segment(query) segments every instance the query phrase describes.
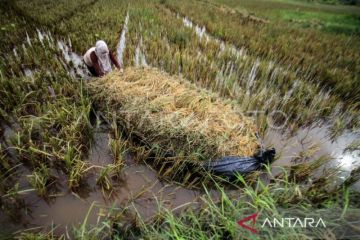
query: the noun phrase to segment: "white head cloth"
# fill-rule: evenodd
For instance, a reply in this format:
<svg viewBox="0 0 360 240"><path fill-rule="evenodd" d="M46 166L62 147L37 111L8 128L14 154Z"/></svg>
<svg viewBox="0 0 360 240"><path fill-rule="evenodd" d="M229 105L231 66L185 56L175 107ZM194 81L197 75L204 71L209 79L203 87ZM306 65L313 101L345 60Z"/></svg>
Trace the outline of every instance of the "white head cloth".
<svg viewBox="0 0 360 240"><path fill-rule="evenodd" d="M98 58L99 64L102 70L105 74L111 72L112 70L109 54L109 50L107 44L102 40L100 40L96 42L95 49L95 53Z"/></svg>

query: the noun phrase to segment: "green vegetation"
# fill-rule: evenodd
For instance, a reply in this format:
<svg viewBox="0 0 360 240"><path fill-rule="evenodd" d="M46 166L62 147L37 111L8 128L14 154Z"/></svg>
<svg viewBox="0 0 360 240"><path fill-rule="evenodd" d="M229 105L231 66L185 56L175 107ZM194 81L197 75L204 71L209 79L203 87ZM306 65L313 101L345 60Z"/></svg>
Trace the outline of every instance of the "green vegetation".
<svg viewBox="0 0 360 240"><path fill-rule="evenodd" d="M212 7L205 8L206 3L202 2L183 1L180 5L177 1L167 1L166 6L175 11L190 17L198 24L206 26L210 33L222 39L233 43L240 48L244 47L252 54L268 59L273 59L278 64L287 66L293 71L297 73L297 77L302 78L309 82L320 83L333 89L333 94L338 96L344 100L353 102L359 95L356 80L359 75L358 62L359 44L358 37L350 38L340 35L332 35L319 33L314 30L304 30L292 27L287 24L279 24L279 22L271 22L267 24L250 20L250 23L243 18L243 14L236 12L229 14L230 8L222 8L216 5L211 5ZM261 5L261 9L271 9L271 3ZM238 31L239 23L242 31ZM322 59L321 63L316 59Z"/></svg>
<svg viewBox="0 0 360 240"><path fill-rule="evenodd" d="M14 5L21 15L25 15L27 18L29 20L46 25L52 25L53 23L58 22L74 15L78 12L83 8L96 2L97 1L91 0L81 0L77 1L67 0L61 0L54 3L53 1L35 0L30 4L26 1L16 1L16 4Z"/></svg>
<svg viewBox="0 0 360 240"><path fill-rule="evenodd" d="M334 4L341 4L356 5L360 5L360 1L358 0L296 0L294 1L299 1L311 3L317 3Z"/></svg>
<svg viewBox="0 0 360 240"><path fill-rule="evenodd" d="M305 4L300 1L286 1L288 0L280 1L274 0L270 1L258 0L250 1L244 0L240 1L222 0L216 0L215 2L221 3L226 5L237 11L248 14L254 14L257 16L261 16L282 25L285 25L287 21L289 26L294 26L298 27L315 29L330 33L343 33L349 35L355 34L359 36L359 25L360 9L359 7L337 6L331 6L319 4Z"/></svg>
<svg viewBox="0 0 360 240"><path fill-rule="evenodd" d="M190 1L161 0L157 1L80 0L76 1L20 0L12 1L0 0L0 50L0 211L18 221L22 213L28 211L23 194L33 191L44 200L56 199L60 179L65 179L65 189L76 195L84 188L84 179L92 177L106 197L110 196L115 183L121 184L120 177L125 168L125 155L133 151L135 162L152 163L153 155L129 134L123 132L124 127L113 105L100 101L88 92L88 82L76 66L80 60L72 55L81 55L99 39L104 39L113 51L117 47L121 31L125 29L125 18L129 16L126 34L126 47L123 54L125 67L145 65L141 58L146 59L146 63L172 75L180 75L198 86L216 93L225 101L229 100L247 116L257 110L264 114L256 119L260 135L264 135L269 126L265 118L275 111L283 112L288 118L286 127L292 131L318 121L325 121L331 125L334 136L346 129L355 130L360 127L360 69L359 8L353 6L300 3L296 1L232 0ZM278 209L291 209L297 207L305 212L321 209L344 212L348 209L359 208L358 194L348 190L360 177L358 168L353 171L343 184L333 187L334 172L324 172L319 178L311 179L311 173L319 171L328 158L320 158L316 161L287 168L276 175L266 172L269 182L263 180L260 171L244 178L240 176L233 182L207 175L205 183L193 184L193 176L180 175L172 166L153 166L161 177L178 174L177 184L201 189L201 206L174 212L159 203L159 211L153 218L146 220L137 214L128 216L132 206L103 215L96 226L87 223L87 215L83 224L70 231L76 239L128 239L132 238L155 239L229 239L258 238L248 231L239 227L235 221L255 212L261 212L261 216L282 216ZM109 146L114 162L105 166L95 166L86 161L95 131L91 116L100 108L103 112L102 120L110 125ZM277 232L262 232L267 238L302 239L307 236L324 237L324 232L307 232L302 229L281 230ZM34 229L15 234L17 239L64 239L65 235L51 231ZM296 159L306 159L313 155L312 149L304 149ZM273 116L274 123L281 125L284 119ZM359 144L355 142L347 148L355 151ZM331 224L330 234L336 234L336 226ZM339 224L349 222L345 213ZM199 153L194 149L187 149L189 155Z"/></svg>
<svg viewBox="0 0 360 240"><path fill-rule="evenodd" d="M339 14L335 15L331 14L323 14L312 12L295 12L289 11L282 14L282 18L289 21L299 25L305 28L308 27L318 28L324 30L328 32L341 33L353 34L360 35L360 16L352 15L343 15Z"/></svg>
<svg viewBox="0 0 360 240"><path fill-rule="evenodd" d="M77 162L81 160L86 153L90 142L88 140L92 138L92 132L89 120L90 104L89 98L83 94L82 83L70 77L62 67L60 62L55 63L52 59L54 69L51 74L41 67L39 62L38 70L30 77L23 76L10 78L2 76L0 80L0 94L1 122L15 133L3 144L8 147L16 150L16 154L9 156L12 164L16 165L22 163L35 171L29 178L31 185L43 196L46 191L45 187L52 184L49 168L56 168L71 176L78 166ZM36 60L41 60L36 54L36 49L40 43L32 42L33 47L26 50L33 53ZM12 185L11 179L8 179L10 186ZM70 182L74 181L70 178Z"/></svg>

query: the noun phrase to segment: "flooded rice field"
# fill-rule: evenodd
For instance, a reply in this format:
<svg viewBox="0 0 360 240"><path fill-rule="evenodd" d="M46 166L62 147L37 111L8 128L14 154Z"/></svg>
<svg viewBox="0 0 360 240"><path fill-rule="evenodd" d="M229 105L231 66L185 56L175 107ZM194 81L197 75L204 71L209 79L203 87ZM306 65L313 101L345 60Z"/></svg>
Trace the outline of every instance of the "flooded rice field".
<svg viewBox="0 0 360 240"><path fill-rule="evenodd" d="M166 208L175 213L180 211L184 208L190 206L195 207L199 202L200 191L187 189L179 185L166 182L159 179L156 171L149 166L139 163L135 163L131 154L127 154L125 160L125 165L119 178L113 180L113 189L109 192L103 192L100 187L96 184L96 176L100 168L113 163L113 156L110 151L109 146L109 132L105 126L95 131L95 139L89 154L87 161L93 168L87 175L86 179L79 191L73 192L69 191L67 187L67 178L58 172L54 173L57 177L57 191L50 198L45 200L39 197L34 190L28 184L26 180L29 172L26 168L21 168L19 177L23 180L20 187L22 196L27 210L19 215L14 221L2 213L0 215L0 231L5 231L14 232L14 230L35 229L41 229L54 230L54 234L65 234L75 226L81 225L87 215L87 224L94 225L103 217L107 216L108 213L125 212L131 221L136 215L140 217L145 221L150 220L162 208Z"/></svg>
<svg viewBox="0 0 360 240"><path fill-rule="evenodd" d="M37 50L32 42L36 41L40 41L43 49L44 53L46 53L50 50L60 51L61 55L55 57L63 66L67 71L70 76L74 78L80 78L89 79L89 74L84 64L82 56L72 50L72 44L70 39L58 39L49 31L44 31L36 28L36 38L31 39L28 33L26 39L19 50L22 50L22 58L28 57L29 53ZM37 71L37 69L31 69L31 66L25 66L21 63L21 59L18 55L16 48L14 48L14 55L17 60L21 66L22 71L24 75L33 79L34 75ZM51 71L47 70L48 75L51 75Z"/></svg>
<svg viewBox="0 0 360 240"><path fill-rule="evenodd" d="M156 171L146 164L134 162L132 155L127 153L125 160L125 166L120 177L114 180L112 192L104 192L96 183L96 176L102 168L113 163L114 159L109 148L109 133L106 127L100 127L94 134L95 140L91 148L87 161L91 168L80 191L76 192L69 191L67 187L67 179L60 173L56 173L57 178L58 190L52 197L46 200L37 196L36 192L24 180L21 186L22 195L27 211L15 221L10 221L4 214L0 217L3 230L17 230L43 228L54 229L55 233L67 233L73 226L81 224L87 215L87 224L95 224L110 211L128 211L131 216L140 215L144 220L153 218L158 210L163 207L177 211L189 206L196 207L200 202L201 191L185 188L173 183L169 183L159 179ZM348 177L351 171L360 165L359 151L351 151L347 149L354 141L360 138L359 133L347 132L333 139L328 125L318 123L305 128L301 128L296 132L291 134L283 129L269 129L264 136L264 143L266 147L276 147L278 159L272 165L274 176L278 172L276 167L286 167L306 162L310 162L323 156L328 156L331 160L326 167L337 168L339 181ZM37 29L37 36L42 45L46 42L61 51L66 68L72 77L80 76L89 79L88 74L84 67L82 57L71 50L71 40L55 40L51 33ZM215 41L219 46L221 52L227 49L238 58L247 58L244 48L239 49L211 36L206 31L205 27L198 26L185 16L182 21L186 27L193 28L199 38L208 41ZM126 35L128 28L129 15L127 13L119 40L117 51L118 60L123 64L123 57L126 45ZM136 66L148 66L144 51L143 41L141 37L135 50L134 62ZM228 62L223 67L217 78L219 82L233 74L234 63ZM255 79L259 61L255 61L249 73L247 85L247 95ZM20 179L26 179L29 172L26 168L22 167ZM34 70L24 68L24 74L31 78ZM11 136L11 128L6 128L5 137ZM28 34L26 42L31 48L32 42ZM359 190L359 183L354 187ZM14 55L17 56L17 52L14 48ZM218 193L214 191L214 199Z"/></svg>
<svg viewBox="0 0 360 240"><path fill-rule="evenodd" d="M336 169L336 175L338 179L334 179L338 184L346 179L352 171L360 166L360 150L351 150L350 146L360 139L360 132L354 132L346 131L339 136L335 137L331 135L330 125L322 123L315 123L308 127L301 128L294 133L289 133L283 130L269 129L266 133L264 140L265 146L273 146L277 151L278 158L272 165L275 175L277 171L275 166L285 167L313 161L322 157L330 159L322 169L320 170L324 172L318 174L324 174L326 169ZM358 190L360 190L358 182L354 187ZM309 176L310 178L314 176Z"/></svg>
<svg viewBox="0 0 360 240"><path fill-rule="evenodd" d="M201 196L205 193L195 189L188 189L177 184L164 181L160 179L156 171L144 163L138 163L133 160L132 154L128 153L125 158L125 165L119 177L112 179L113 187L110 192L103 191L100 186L96 184L96 179L100 169L114 162L114 158L109 148L109 131L105 125L96 130L94 134L95 138L88 156L87 161L92 168L88 173L85 181L77 192L70 192L67 187L67 179L60 173L54 173L57 177L57 191L48 199L40 198L26 181L29 170L21 166L20 176L23 180L20 184L21 193L27 210L18 216L15 222L2 214L0 215L1 227L2 231L9 231L29 229L51 229L58 234L67 234L71 228L82 224L86 216L86 224L95 224L110 213L125 212L130 219L140 215L144 221L151 220L160 210L166 208L176 213L187 207L198 208L201 203ZM315 124L309 127L301 129L292 134L277 130L271 130L267 131L264 141L266 147L274 146L277 151L278 158L271 166L274 176L279 172L277 167L287 167L306 162L310 162L322 156L328 156L331 160L324 168L338 168L336 181L337 185L346 178L353 169L360 166L359 151L346 150L355 140L359 139L359 133L346 132L340 136L332 140L329 130L327 125ZM214 200L221 194L215 190L210 190ZM13 133L9 127L4 136L10 137ZM229 189L228 194L236 194L236 191ZM354 188L360 191L359 184L355 184Z"/></svg>
<svg viewBox="0 0 360 240"><path fill-rule="evenodd" d="M187 27L194 30L197 36L200 40L205 39L205 42L214 41L219 47L219 54L220 54L226 50L227 50L237 58L241 58L246 59L247 57L246 53L246 49L243 47L239 49L235 45L226 43L226 42L220 39L213 36L207 32L205 26L200 26L194 23L193 22L189 17L185 16L181 19L183 19L183 25ZM177 14L176 15L179 20L180 16L181 15Z"/></svg>
<svg viewBox="0 0 360 240"><path fill-rule="evenodd" d="M49 232L72 239L72 230L82 225L95 226L100 222L113 223L112 218L119 216L120 221L129 224L139 221L150 222L158 217L162 211L168 211L179 217L184 209L206 212L217 204L223 209L224 198L234 203L249 189L244 206L253 203L249 199L257 195L250 186L233 188L233 182L227 182L222 186L189 186L166 179L146 159L136 160L136 152L125 151L121 160L121 169L115 174L111 173L106 180L112 186L107 189L98 181L108 169L115 168L118 160L113 154L111 125L90 126L93 140L86 139L73 149L69 147L82 137L69 133L47 139L37 132L48 128L56 132L70 124L66 121L73 112L60 104L73 104L77 99L67 102L73 95L80 99L74 112L84 111L71 121L76 123L68 129L70 133L85 131L82 118L87 118L90 111L96 111L91 98L85 95L81 84L81 94L74 93L71 84L59 89L57 83L68 77L70 82L80 80L92 81L80 52L75 52L77 41L69 37L56 34L39 26L30 35L26 32L18 45L9 49L15 74L38 87L45 83L45 91L36 94L45 96L49 109L36 106L32 109L33 102L29 102L27 107L9 111L20 119L14 119L0 114L0 158L4 147L6 157L19 160L19 152L26 152L20 161L3 175L13 173L19 181L9 188L0 189L1 193L7 191L0 199L0 233L14 233L38 231ZM213 91L228 100L234 100L245 113L257 109L262 112L274 110L283 113L296 107L296 114L304 112L306 120L294 128L290 125L303 118L299 117L280 128L272 128L268 123L260 122L257 127L266 133L259 138L265 148L276 148L276 160L269 166L271 174L263 173L266 185L286 170L290 175L294 167L324 158L324 164L306 176L306 181L297 183L300 187L329 173L334 186L340 185L350 177L352 172L360 168L360 149L352 146L360 140L360 132L339 125L339 129L334 129L334 122L340 118L345 125L357 118L337 111L346 103L332 97L333 92L316 81L307 84L308 74L298 74L298 69L287 64L280 64L275 58L262 58L252 54L244 45L235 45L230 41L225 41L201 25L194 22L190 17L171 10L172 17L181 34L174 34L172 29L163 29L155 24L167 24L150 10L144 14L136 14L139 9L128 7L122 9L122 18L116 19L115 24L122 23L120 35L116 32L119 26L108 32L116 33L116 55L121 66L156 67L171 74L179 74L194 83ZM41 196L31 180L35 178L38 165L28 166L32 155L39 158L50 173L44 184L50 190ZM77 162L85 162L80 185L74 188L71 183L72 171ZM67 171L46 161L60 160L65 162L69 156L72 161ZM144 18L162 30L143 27L147 26ZM21 134L30 138L23 150ZM360 192L360 184L358 180L350 189ZM61 146L59 150L49 151L54 142ZM165 7L156 5L154 9L166 14ZM34 94L35 90L22 98L24 102ZM233 223L238 215L225 218ZM31 110L39 114L44 114L44 119L38 118ZM318 109L324 109L325 115L317 114ZM212 204L204 203L209 194ZM42 141L50 146L35 145ZM63 112L53 110L58 108L58 103ZM72 149L81 153L72 155ZM64 151L66 141L69 152ZM224 233L220 239L226 238L228 233ZM51 123L51 117L59 118ZM75 142L68 138L74 136ZM256 210L263 209L256 205Z"/></svg>

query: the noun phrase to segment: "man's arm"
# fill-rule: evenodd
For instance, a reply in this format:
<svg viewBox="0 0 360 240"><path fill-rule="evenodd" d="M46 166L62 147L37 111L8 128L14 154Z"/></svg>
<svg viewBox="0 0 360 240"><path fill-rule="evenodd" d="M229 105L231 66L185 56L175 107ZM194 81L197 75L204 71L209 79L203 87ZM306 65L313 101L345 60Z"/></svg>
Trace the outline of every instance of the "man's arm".
<svg viewBox="0 0 360 240"><path fill-rule="evenodd" d="M115 57L112 52L109 52L110 58L114 65L119 69L123 68L122 67Z"/></svg>
<svg viewBox="0 0 360 240"><path fill-rule="evenodd" d="M102 71L98 62L98 59L95 53L96 52L92 52L90 55L91 60L93 64L93 66L98 75L98 76L102 76L105 74Z"/></svg>

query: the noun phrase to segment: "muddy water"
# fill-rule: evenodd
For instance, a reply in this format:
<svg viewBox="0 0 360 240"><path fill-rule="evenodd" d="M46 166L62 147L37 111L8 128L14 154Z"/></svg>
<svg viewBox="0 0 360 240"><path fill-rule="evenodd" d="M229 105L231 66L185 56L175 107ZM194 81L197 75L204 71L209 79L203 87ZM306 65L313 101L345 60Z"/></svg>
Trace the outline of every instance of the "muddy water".
<svg viewBox="0 0 360 240"><path fill-rule="evenodd" d="M50 47L61 51L62 55L60 59L61 61L66 60L64 65L70 75L75 78L79 76L82 78L86 79L90 78L88 72L83 62L83 58L72 50L71 40L69 38L67 41L58 39L55 39L50 31L45 31L36 29L37 34L37 38L44 48L46 43ZM22 46L22 50L26 53L28 47L32 48L32 40L27 33L26 40ZM22 69L25 76L32 78L34 74L35 70L30 69L22 65ZM16 50L14 47L14 55L18 56ZM48 73L51 74L51 72Z"/></svg>
<svg viewBox="0 0 360 240"><path fill-rule="evenodd" d="M71 230L73 226L79 226L84 220L85 216L89 213L87 224L95 224L105 213L116 211L120 211L127 209L130 216L140 215L144 220L149 219L158 211L160 205L176 212L180 211L184 207L189 205L196 206L198 202L199 191L185 189L174 184L168 184L159 180L156 171L145 165L135 163L129 153L125 159L125 166L122 172L120 179L113 180L114 190L111 194L107 193L103 194L100 187L96 185L96 179L99 173L96 169L88 174L85 183L81 188L79 192L74 193L67 190L67 179L60 174L57 176L60 190L53 199L46 201L38 197L34 191L29 191L22 194L29 211L22 213L22 218L20 222L12 222L0 212L0 231L5 229L20 230L36 228L49 230L55 228L54 233L59 234L66 234L66 232ZM108 146L109 136L107 129L99 129L95 135L95 140L87 160L91 165L98 166L105 166L114 162ZM30 172L24 168L18 179L25 180ZM21 182L21 189L31 189L26 180Z"/></svg>
<svg viewBox="0 0 360 240"><path fill-rule="evenodd" d="M174 184L168 184L159 180L156 171L143 164L135 163L129 153L125 159L125 166L119 179L113 181L115 191L111 194L103 194L100 187L96 185L96 179L98 172L94 171L88 174L86 182L81 191L74 193L67 191L66 178L60 178L61 192L54 200L47 202L37 197L34 192L28 192L24 194L25 200L30 210L27 214L24 214L22 222L24 228L44 227L48 229L53 225L57 227L55 233L65 233L75 225L81 224L89 211L88 224L95 224L111 207L115 211L129 210L132 217L137 213L144 219L150 219L158 210L160 206L178 211L187 206L195 206L200 203L199 197L201 192L180 187ZM272 165L274 174L277 170L277 166L288 166L314 160L319 157L326 155L331 157L330 167L338 167L342 170L339 174L340 178L347 177L352 169L360 165L359 152L350 152L344 151L352 142L359 138L359 134L347 132L335 139L331 139L328 125L318 125L314 124L291 135L270 129L267 133L264 140L266 147L273 146L278 150L278 160ZM109 134L106 129L99 129L87 160L92 166L105 166L114 162L108 146ZM301 158L302 153L312 148L316 149L310 156ZM30 173L26 172L24 178ZM93 203L93 208L89 209Z"/></svg>
<svg viewBox="0 0 360 240"><path fill-rule="evenodd" d="M148 66L148 64L146 60L146 57L144 52L143 43L142 37L140 37L140 40L135 50L135 55L134 59L135 63L135 66L144 66L144 67Z"/></svg>
<svg viewBox="0 0 360 240"><path fill-rule="evenodd" d="M61 40L57 40L57 46L60 51L61 49L62 54L68 65L72 66L70 67L69 68L69 72L71 76L76 77L77 74L84 78L88 77L87 71L85 69L82 57L80 56L76 53L71 50L71 44L70 40L68 44Z"/></svg>
<svg viewBox="0 0 360 240"><path fill-rule="evenodd" d="M197 36L200 40L204 38L206 42L210 41L214 41L215 42L219 45L219 53L221 53L227 49L237 58L241 58L246 59L247 57L245 48L242 47L241 49L237 48L235 45L226 43L226 42L214 36L207 32L205 26L200 26L192 22L192 20L186 16L182 18L184 26L189 28L194 29L195 32ZM180 17L179 13L175 16L180 19Z"/></svg>
<svg viewBox="0 0 360 240"><path fill-rule="evenodd" d="M129 13L127 13L127 14L124 21L124 25L120 35L119 42L117 50L117 55L119 63L123 66L124 66L123 61L123 56L125 49L126 41L126 37L125 35L128 30Z"/></svg>
<svg viewBox="0 0 360 240"><path fill-rule="evenodd" d="M339 181L343 181L349 176L351 171L360 166L360 150L350 151L346 148L355 141L360 139L360 133L347 131L338 137L332 139L329 125L317 123L305 128L302 128L293 134L284 133L279 130L268 129L264 141L266 146L273 146L277 149L278 160L276 160L272 166L275 172L276 166L288 166L312 161L326 155L330 159L329 163L323 168L338 168L338 173ZM306 154L307 151L310 154Z"/></svg>
<svg viewBox="0 0 360 240"><path fill-rule="evenodd" d="M77 193L68 192L66 177L59 173L53 173L58 177L59 191L55 198L45 201L37 196L34 191L24 191L22 195L29 210L22 213L22 219L15 222L11 221L0 212L0 232L30 229L42 229L49 230L53 227L56 234L66 234L71 231L73 226L79 226L88 213L87 223L91 225L103 219L108 212L114 212L128 210L129 218L139 214L144 220L149 219L158 211L160 205L177 212L186 207L190 206L195 207L201 204L199 196L203 194L199 191L191 190L161 181L154 170L149 166L133 162L132 154L127 154L125 160L125 166L119 179L113 180L114 190L112 194L102 192L100 187L96 185L96 179L98 175L98 168L113 163L113 157L108 146L109 134L107 128L99 128L95 134L95 139L87 159L88 163L98 167L88 173L85 183ZM340 167L339 178L347 177L352 169L360 166L359 151L349 152L345 150L351 143L359 138L359 133L346 132L335 139L331 139L329 127L325 124L315 124L309 127L303 128L292 134L283 133L279 130L268 130L264 139L266 147L274 146L278 153L278 160L272 164L273 173L278 171L277 166L287 166L313 160L324 155L330 156L332 159L328 167ZM26 190L31 188L26 181L27 175L32 174L24 167L21 174L20 189ZM8 137L13 134L10 128L3 126L4 131L3 136ZM315 149L312 154L306 157L301 153L311 149Z"/></svg>

